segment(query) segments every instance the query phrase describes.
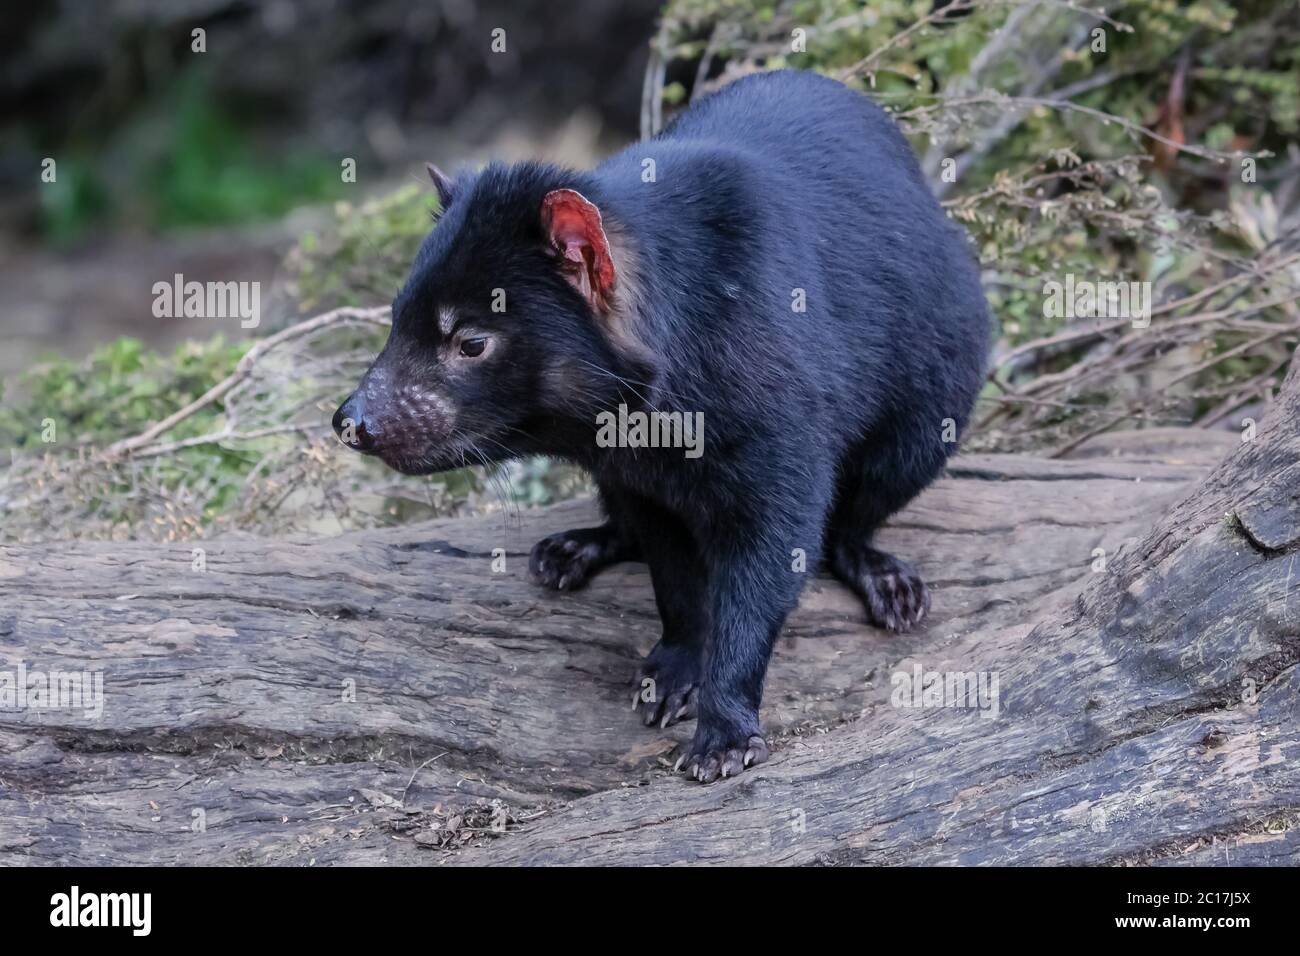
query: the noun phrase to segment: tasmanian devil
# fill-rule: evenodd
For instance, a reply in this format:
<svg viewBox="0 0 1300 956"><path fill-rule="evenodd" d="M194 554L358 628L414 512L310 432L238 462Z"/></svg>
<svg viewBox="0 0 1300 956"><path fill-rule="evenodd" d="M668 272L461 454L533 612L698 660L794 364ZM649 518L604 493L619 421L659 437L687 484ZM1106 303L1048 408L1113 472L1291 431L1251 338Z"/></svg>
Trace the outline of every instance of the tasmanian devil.
<svg viewBox="0 0 1300 956"><path fill-rule="evenodd" d="M662 638L639 668L635 701L648 725L698 718L692 745L677 765L705 783L767 758L758 712L769 656L807 577L822 562L862 598L871 623L898 632L919 623L931 604L926 586L911 565L871 546L875 530L939 474L966 422L982 380L989 331L977 270L963 235L933 199L904 137L885 114L860 94L816 74L782 71L741 78L683 111L658 137L629 147L588 172L535 163L494 164L451 180L430 166L444 208L393 305L390 339L333 421L344 442L404 473L422 474L539 453L582 464L597 484L606 523L547 537L533 548L529 569L545 587L572 590L615 561L647 561L662 622ZM636 440L632 429L607 427L616 412L620 421L703 422L702 444L693 450Z"/></svg>

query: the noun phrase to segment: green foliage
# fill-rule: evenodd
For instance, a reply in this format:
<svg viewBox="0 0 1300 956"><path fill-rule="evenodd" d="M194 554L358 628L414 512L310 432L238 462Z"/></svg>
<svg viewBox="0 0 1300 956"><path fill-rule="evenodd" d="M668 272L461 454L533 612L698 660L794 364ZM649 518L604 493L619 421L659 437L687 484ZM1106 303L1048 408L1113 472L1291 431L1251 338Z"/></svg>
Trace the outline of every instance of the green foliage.
<svg viewBox="0 0 1300 956"><path fill-rule="evenodd" d="M277 150L273 157L260 149L249 128L210 94L210 86L200 71L191 71L174 84L166 97L116 131L111 142L82 147L70 146L59 162L59 186L42 191L43 232L52 242L65 243L79 238L88 228L124 219L151 229L238 224L280 217L298 205L335 198L341 192L340 162L306 149Z"/></svg>
<svg viewBox="0 0 1300 956"><path fill-rule="evenodd" d="M191 401L232 371L250 342L227 343L219 335L206 342L185 342L168 356L152 350L136 339L124 337L97 348L87 359L76 361L52 356L20 377L17 391L27 397L6 409L0 419L0 442L25 451L41 446L41 422L52 418L62 441L82 445L101 445L141 431ZM172 437L185 438L211 430L220 414L220 404L180 424Z"/></svg>
<svg viewBox="0 0 1300 956"><path fill-rule="evenodd" d="M357 206L342 201L335 206L336 226L322 235L307 233L288 257L288 266L296 281L301 310L310 312L346 305L367 305L391 300L404 280L419 243L432 227L432 214L438 209L435 192L412 185Z"/></svg>
<svg viewBox="0 0 1300 956"><path fill-rule="evenodd" d="M272 158L262 156L234 118L220 109L207 91L207 85L195 74L180 84L167 114L172 120L165 146L152 161L143 165L142 193L151 197L152 221L161 228L236 223L279 217L302 203L325 199L338 194L341 182L339 164L300 150Z"/></svg>
<svg viewBox="0 0 1300 956"><path fill-rule="evenodd" d="M0 439L14 449L13 463L41 460L49 469L47 479L54 482L71 473L74 477L64 507L75 504L74 521L94 516L100 527L130 526L139 516L139 490L132 472L112 469L84 487L75 487L81 460L115 441L138 433L192 401L230 373L251 342L227 343L219 335L206 342L185 342L169 355L150 350L137 340L124 337L100 347L82 362L53 357L20 377L17 396L0 411ZM235 504L250 463L246 456L221 446L184 449L150 464L150 481L206 502L206 518L212 518ZM220 402L180 423L168 436L177 441L208 432L219 425L223 409ZM26 508L20 517L11 515L5 525L41 524L39 515ZM196 533L204 518L196 517L187 523L186 534Z"/></svg>
<svg viewBox="0 0 1300 956"><path fill-rule="evenodd" d="M102 222L108 215L112 207L109 191L93 167L85 158L73 156L61 161L58 166L58 181L39 191L42 227L46 238L55 245L65 245L74 241L87 229Z"/></svg>

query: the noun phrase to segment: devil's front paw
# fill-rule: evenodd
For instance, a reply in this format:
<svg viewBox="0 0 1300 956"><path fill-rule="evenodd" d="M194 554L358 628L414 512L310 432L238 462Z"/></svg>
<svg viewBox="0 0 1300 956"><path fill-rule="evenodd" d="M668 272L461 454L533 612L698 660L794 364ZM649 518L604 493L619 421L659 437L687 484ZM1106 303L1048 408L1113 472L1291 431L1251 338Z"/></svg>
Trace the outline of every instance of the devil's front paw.
<svg viewBox="0 0 1300 956"><path fill-rule="evenodd" d="M546 587L561 591L578 589L585 585L594 574L609 563L612 548L611 533L603 527L571 530L548 536L535 544L530 555L530 572L536 581Z"/></svg>
<svg viewBox="0 0 1300 956"><path fill-rule="evenodd" d="M633 710L639 712L644 725L664 728L678 721L695 717L700 675L700 655L697 646L682 644L670 645L660 641L641 664L634 678Z"/></svg>
<svg viewBox="0 0 1300 956"><path fill-rule="evenodd" d="M929 612L931 601L927 586L914 569L904 562L894 559L894 566L872 573L862 584L864 601L873 624L895 632L905 632L921 622Z"/></svg>
<svg viewBox="0 0 1300 956"><path fill-rule="evenodd" d="M678 760L675 768L683 771L690 777L704 783L710 783L720 778L734 776L751 766L764 762L769 757L769 750L763 735L756 729L757 721L755 717L753 729L712 727L702 720L690 747Z"/></svg>
<svg viewBox="0 0 1300 956"><path fill-rule="evenodd" d="M872 624L894 632L905 632L920 623L929 612L931 600L928 588L912 565L887 553L868 547L841 547L832 554L832 569L861 597Z"/></svg>

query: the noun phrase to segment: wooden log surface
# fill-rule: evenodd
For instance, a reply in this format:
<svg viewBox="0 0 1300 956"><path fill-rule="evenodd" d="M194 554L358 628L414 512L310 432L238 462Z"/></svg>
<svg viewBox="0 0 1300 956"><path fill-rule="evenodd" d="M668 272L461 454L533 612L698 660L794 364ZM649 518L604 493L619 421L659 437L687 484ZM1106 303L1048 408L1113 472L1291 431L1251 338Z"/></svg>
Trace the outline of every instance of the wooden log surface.
<svg viewBox="0 0 1300 956"><path fill-rule="evenodd" d="M0 710L0 863L390 864L953 863L1297 862L1300 852L1300 745L1297 718L1300 612L1296 491L1300 441L1278 428L1245 447L1238 435L1157 429L1099 437L1065 460L967 454L882 533L883 547L916 562L933 588L933 615L917 632L895 637L868 626L856 598L824 576L811 580L772 661L762 715L774 752L768 764L706 787L669 772L694 723L650 731L633 719L629 677L660 632L647 572L639 563L612 567L575 595L544 592L527 580L527 550L542 535L595 520L592 502L321 538L226 537L186 544L76 543L0 548L0 670L102 672L103 714L64 709ZM997 675L997 709L893 706L894 674L930 671Z"/></svg>

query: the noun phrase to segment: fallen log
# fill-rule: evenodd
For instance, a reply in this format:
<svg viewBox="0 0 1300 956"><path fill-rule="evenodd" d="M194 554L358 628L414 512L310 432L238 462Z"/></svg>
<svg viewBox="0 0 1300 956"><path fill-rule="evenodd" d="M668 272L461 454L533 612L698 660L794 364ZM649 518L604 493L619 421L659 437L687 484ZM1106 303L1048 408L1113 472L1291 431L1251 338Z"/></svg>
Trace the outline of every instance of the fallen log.
<svg viewBox="0 0 1300 956"><path fill-rule="evenodd" d="M1300 504L1300 377L1295 369L1258 436L1159 429L1099 436L1064 460L967 454L881 534L886 547L915 561L933 587L933 615L920 631L895 637L868 626L857 600L825 576L811 581L772 663L762 717L774 751L768 764L705 788L668 769L694 724L647 731L630 714L628 678L659 632L645 566L618 565L576 595L545 593L527 581L527 549L542 535L593 520L591 501L317 539L231 536L181 545L85 543L0 547L0 672L91 672L103 676L103 713L30 706L0 711L0 862L261 864L398 863L962 863L1297 862L1300 857L1300 673ZM974 675L985 692L974 705L904 706L911 677Z"/></svg>

